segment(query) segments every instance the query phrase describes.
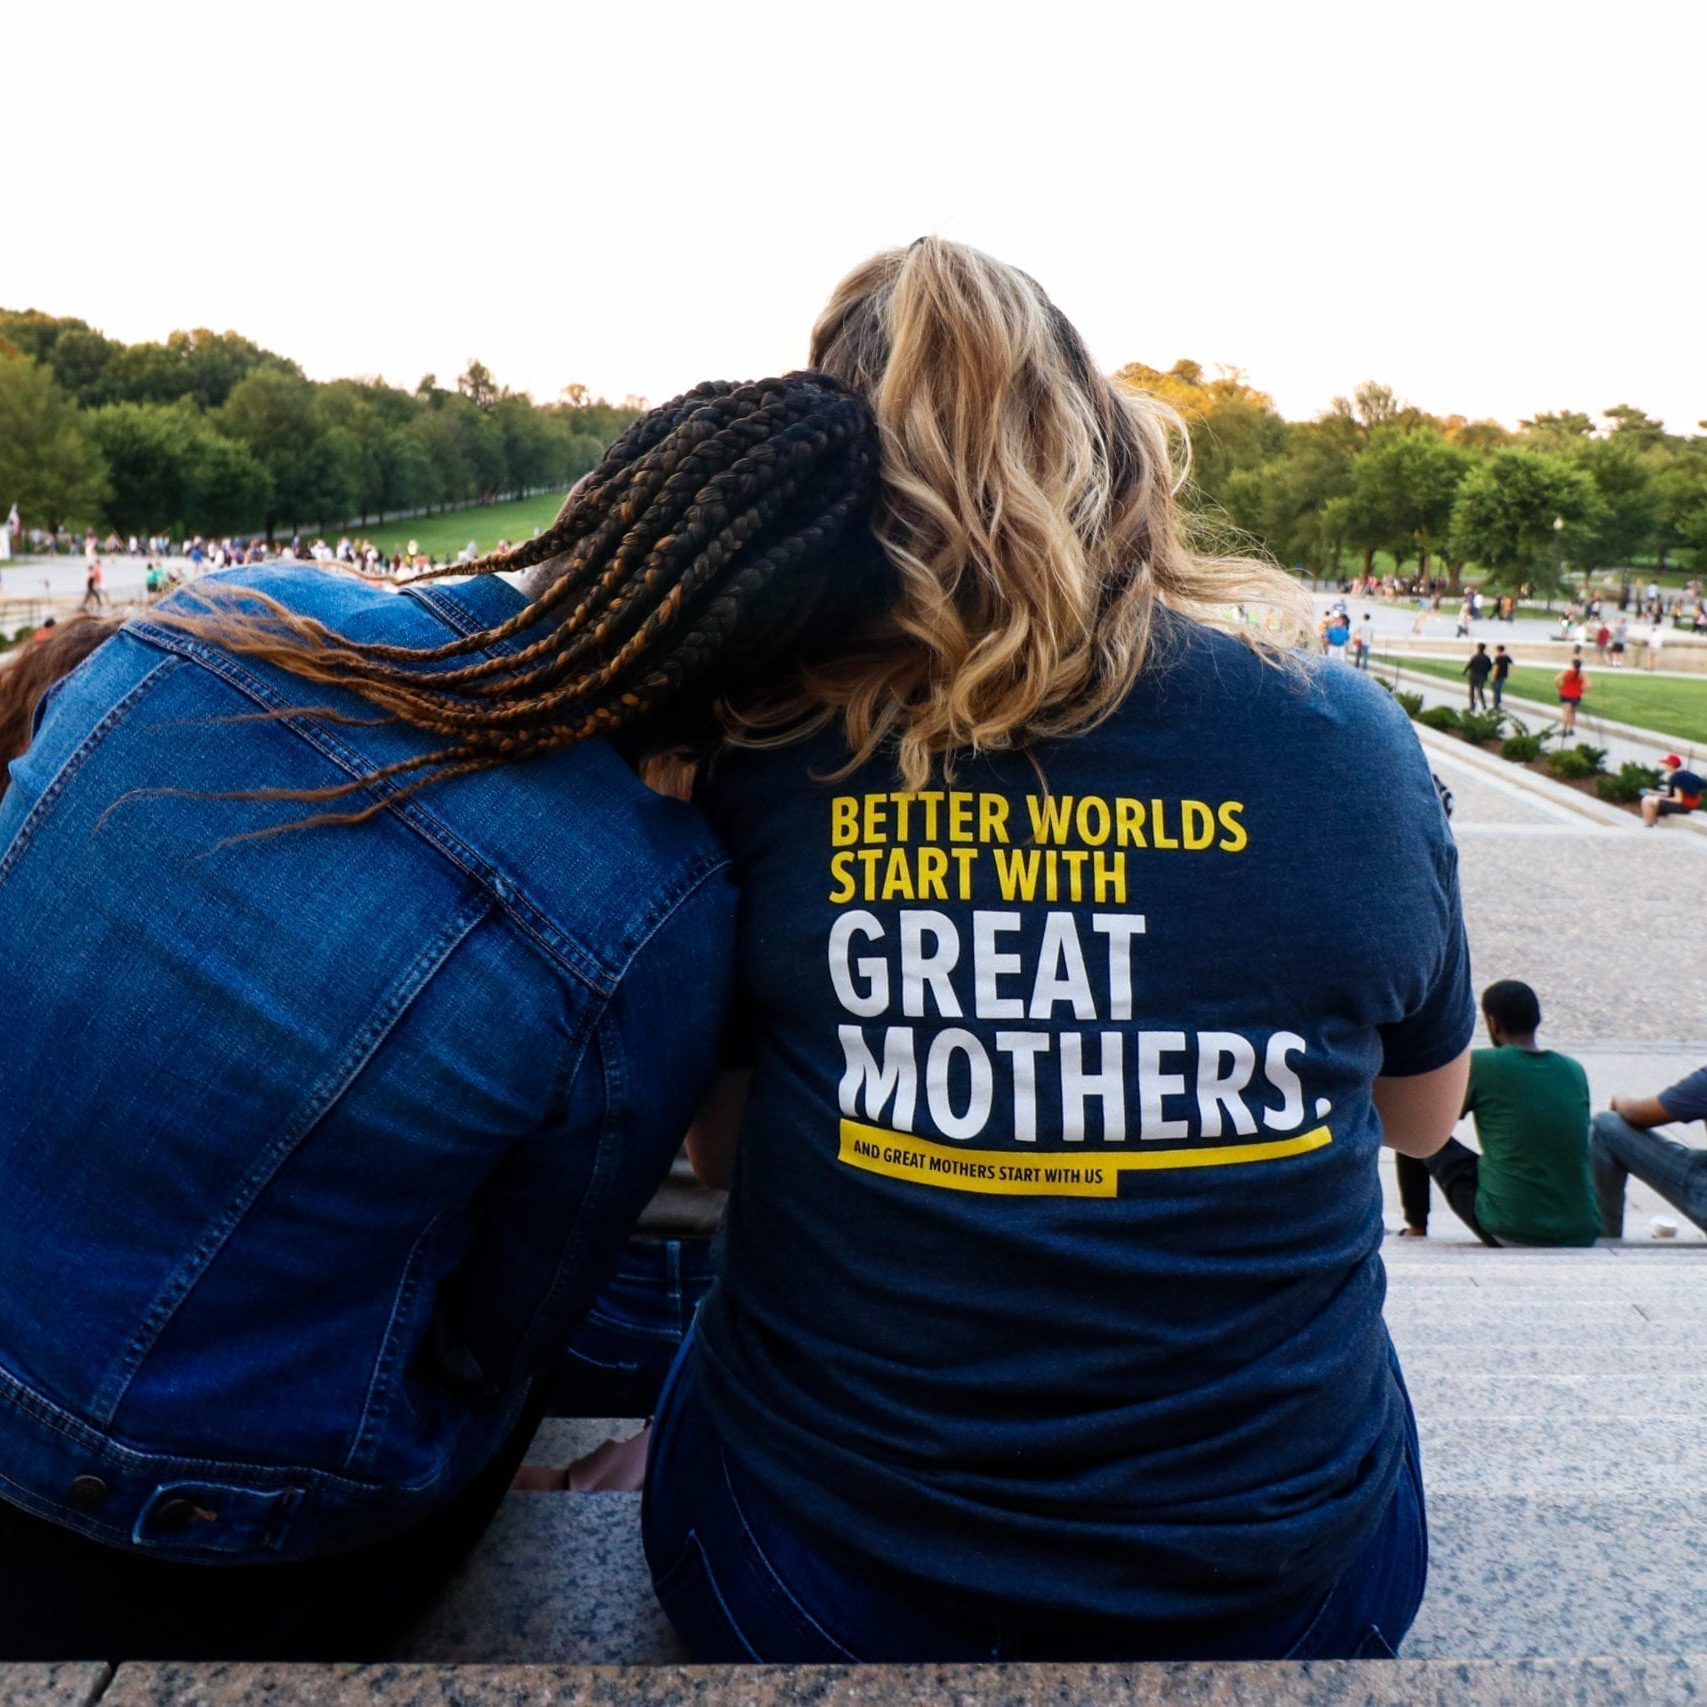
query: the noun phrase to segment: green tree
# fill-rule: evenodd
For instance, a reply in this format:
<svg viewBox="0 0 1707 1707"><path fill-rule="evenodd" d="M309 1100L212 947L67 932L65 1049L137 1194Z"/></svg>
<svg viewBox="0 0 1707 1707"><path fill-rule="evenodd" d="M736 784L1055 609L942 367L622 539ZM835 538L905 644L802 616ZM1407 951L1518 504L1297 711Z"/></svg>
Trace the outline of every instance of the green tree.
<svg viewBox="0 0 1707 1707"><path fill-rule="evenodd" d="M75 405L45 366L22 355L0 355L0 505L16 503L27 525L53 528L94 523L106 491L106 472L99 453L82 428Z"/></svg>
<svg viewBox="0 0 1707 1707"><path fill-rule="evenodd" d="M457 380L457 391L481 410L489 410L497 403L503 394L490 371L485 365L474 358L470 358L463 373Z"/></svg>
<svg viewBox="0 0 1707 1707"><path fill-rule="evenodd" d="M1585 572L1627 566L1651 548L1661 522L1661 493L1656 484L1656 461L1631 444L1625 435L1615 434L1611 438L1586 440L1578 449L1574 458L1593 480L1599 502L1593 519L1574 531L1573 540L1578 560Z"/></svg>
<svg viewBox="0 0 1707 1707"><path fill-rule="evenodd" d="M273 495L271 477L244 444L218 435L209 429L202 434L188 492L186 524L191 533L217 536L254 528L269 513Z"/></svg>
<svg viewBox="0 0 1707 1707"><path fill-rule="evenodd" d="M1193 485L1204 503L1229 509L1228 486L1233 474L1254 470L1285 452L1288 428L1268 395L1251 386L1242 371L1227 367L1207 379L1200 363L1182 359L1166 372L1136 362L1126 365L1114 376L1117 384L1156 397L1172 406L1184 420L1191 440ZM1239 501L1247 508L1252 482L1239 481Z"/></svg>
<svg viewBox="0 0 1707 1707"><path fill-rule="evenodd" d="M1355 542L1366 548L1365 570L1368 574L1374 546L1389 548L1401 566L1414 553L1420 574L1427 575L1430 555L1440 548L1448 535L1458 488L1476 461L1472 454L1451 443L1434 427L1420 427L1407 431L1391 424L1372 429L1366 447L1353 460L1349 518Z"/></svg>
<svg viewBox="0 0 1707 1707"><path fill-rule="evenodd" d="M222 431L245 445L270 478L271 495L263 523L269 540L281 524L300 526L341 520L355 500L355 478L350 434L332 435L316 409L315 387L299 375L263 366L237 383L215 420Z"/></svg>
<svg viewBox="0 0 1707 1707"><path fill-rule="evenodd" d="M527 396L510 393L497 402L491 412L499 433L504 455L505 489L517 496L555 483L562 478L565 461L567 435L555 418L536 408Z"/></svg>
<svg viewBox="0 0 1707 1707"><path fill-rule="evenodd" d="M86 412L87 428L101 452L108 470L109 492L103 509L106 522L119 533L145 536L193 523L190 499L201 447L201 424L190 409L173 404L120 402Z"/></svg>
<svg viewBox="0 0 1707 1707"><path fill-rule="evenodd" d="M1659 566L1664 568L1672 551L1693 551L1696 568L1707 566L1707 438L1694 437L1684 440L1657 466L1654 478L1657 513L1654 542L1657 547Z"/></svg>
<svg viewBox="0 0 1707 1707"><path fill-rule="evenodd" d="M1561 585L1563 559L1569 550L1568 529L1594 521L1599 502L1592 478L1584 469L1562 457L1515 447L1499 450L1467 474L1460 485L1451 518L1448 549L1455 560L1478 562L1495 588L1516 591L1526 582L1551 592Z"/></svg>

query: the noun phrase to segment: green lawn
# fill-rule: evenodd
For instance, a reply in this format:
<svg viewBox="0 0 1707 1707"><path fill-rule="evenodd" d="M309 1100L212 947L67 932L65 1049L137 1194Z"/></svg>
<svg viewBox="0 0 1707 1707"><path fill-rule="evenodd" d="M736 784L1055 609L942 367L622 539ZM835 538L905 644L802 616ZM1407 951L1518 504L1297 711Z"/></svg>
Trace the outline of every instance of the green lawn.
<svg viewBox="0 0 1707 1707"><path fill-rule="evenodd" d="M1584 703L1583 717L1602 716L1707 746L1707 678L1699 682L1646 677L1638 670L1629 666L1618 672L1590 661L1585 666L1590 679L1590 692ZM1555 680L1558 672L1541 666L1516 665L1508 677L1507 692L1551 705L1556 704ZM1405 657L1402 667L1462 684L1461 666L1445 661Z"/></svg>
<svg viewBox="0 0 1707 1707"><path fill-rule="evenodd" d="M563 494L545 494L517 501L453 511L434 516L420 516L349 530L353 536L367 537L387 553L404 550L413 539L421 552L441 560L456 556L471 538L483 553L492 550L501 538L518 545L550 525L562 504Z"/></svg>

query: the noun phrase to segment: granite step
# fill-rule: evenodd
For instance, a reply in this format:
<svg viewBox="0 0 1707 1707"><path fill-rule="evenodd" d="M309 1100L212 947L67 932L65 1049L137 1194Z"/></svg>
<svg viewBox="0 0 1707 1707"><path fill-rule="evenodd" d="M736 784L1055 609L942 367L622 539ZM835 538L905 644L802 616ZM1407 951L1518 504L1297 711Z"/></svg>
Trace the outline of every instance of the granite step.
<svg viewBox="0 0 1707 1707"><path fill-rule="evenodd" d="M1562 1417L1600 1423L1699 1419L1702 1411L1702 1381L1699 1373L1672 1365L1640 1376L1619 1365L1596 1370L1522 1374L1503 1370L1493 1373L1406 1369L1407 1382L1416 1411L1422 1418L1494 1417L1551 1425ZM1618 1433L1607 1433L1604 1439L1616 1442ZM1532 1438L1546 1438L1539 1429Z"/></svg>
<svg viewBox="0 0 1707 1707"><path fill-rule="evenodd" d="M1462 1659L1676 1654L1699 1650L1707 1624L1707 1543L1694 1518L1700 1500L1636 1492L1585 1495L1565 1478L1549 1492L1477 1492L1430 1466L1431 1574L1428 1598L1405 1651L1412 1656ZM529 1662L651 1666L685 1658L652 1595L639 1538L638 1494L510 1496L481 1546L399 1646L396 1659L490 1665Z"/></svg>
<svg viewBox="0 0 1707 1707"><path fill-rule="evenodd" d="M1435 1367L1462 1375L1545 1377L1623 1373L1635 1389L1647 1380L1702 1367L1704 1356L1701 1347L1680 1349L1676 1344L1636 1343L1612 1334L1583 1344L1516 1342L1474 1334L1466 1329L1456 1341L1445 1335L1426 1345L1409 1329L1393 1334L1408 1381L1412 1372Z"/></svg>
<svg viewBox="0 0 1707 1707"><path fill-rule="evenodd" d="M1424 1399L1416 1400L1426 1491L1433 1495L1523 1496L1610 1504L1671 1500L1698 1505L1707 1494L1707 1424L1695 1419L1623 1418L1614 1428L1606 1419L1583 1419L1564 1411L1538 1428L1535 1418L1442 1412Z"/></svg>
<svg viewBox="0 0 1707 1707"><path fill-rule="evenodd" d="M0 1707L87 1707L99 1698L113 1678L112 1668L100 1662L76 1662L59 1664L9 1663L0 1662Z"/></svg>
<svg viewBox="0 0 1707 1707"><path fill-rule="evenodd" d="M1342 1707L1607 1707L1707 1699L1707 1657L1471 1662L1418 1660L1345 1662L1094 1665L1005 1664L892 1667L670 1667L645 1670L537 1665L444 1667L427 1665L331 1666L126 1664L102 1696L102 1707L390 1707L787 1707L893 1707L896 1702L987 1707ZM34 1698L8 1692L6 1669L0 1667L0 1705ZM64 1707L90 1699L66 1696Z"/></svg>

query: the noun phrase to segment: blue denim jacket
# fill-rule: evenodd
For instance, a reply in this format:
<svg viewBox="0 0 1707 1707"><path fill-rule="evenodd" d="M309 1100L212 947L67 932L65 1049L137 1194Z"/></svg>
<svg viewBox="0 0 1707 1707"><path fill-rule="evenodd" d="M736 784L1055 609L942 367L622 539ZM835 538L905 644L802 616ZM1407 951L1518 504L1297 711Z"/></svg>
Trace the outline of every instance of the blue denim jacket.
<svg viewBox="0 0 1707 1707"><path fill-rule="evenodd" d="M412 730L301 715L311 705L372 717L361 703L147 620L134 622L49 696L0 813L0 1497L87 1535L181 1561L246 1562L317 1555L399 1530L428 1515L489 1460L517 1419L535 1372L563 1343L674 1153L714 1063L725 1010L734 901L723 853L694 810L653 796L604 742L429 788L356 827L327 826L238 841L248 830L302 821L312 805L219 798L219 791L332 785L424 748ZM496 579L394 594L347 576L297 566L236 576L352 638L432 646L518 610L520 595Z"/></svg>

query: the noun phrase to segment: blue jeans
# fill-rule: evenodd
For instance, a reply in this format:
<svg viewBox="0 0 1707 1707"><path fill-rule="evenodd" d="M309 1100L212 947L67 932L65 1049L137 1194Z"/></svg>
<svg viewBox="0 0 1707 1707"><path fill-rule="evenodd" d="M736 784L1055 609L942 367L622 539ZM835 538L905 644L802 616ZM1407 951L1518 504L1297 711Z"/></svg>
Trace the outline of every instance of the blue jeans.
<svg viewBox="0 0 1707 1707"><path fill-rule="evenodd" d="M572 1336L555 1378L549 1406L552 1416L645 1417L655 1412L671 1365L714 1278L710 1236L675 1239L631 1239L611 1277Z"/></svg>
<svg viewBox="0 0 1707 1707"><path fill-rule="evenodd" d="M1647 1184L1697 1226L1707 1230L1707 1150L1688 1147L1653 1130L1637 1129L1613 1111L1601 1111L1592 1119L1589 1150L1592 1172L1601 1215L1603 1237L1622 1238L1626 1178L1632 1173Z"/></svg>
<svg viewBox="0 0 1707 1707"><path fill-rule="evenodd" d="M729 1463L699 1395L691 1338L670 1374L652 1437L643 1518L644 1543L660 1604L696 1659L702 1662L960 1662L998 1660L1292 1659L1394 1657L1421 1604L1427 1573L1426 1517L1415 1426L1409 1419L1407 1459L1379 1530L1319 1600L1287 1615L1196 1627L1064 1618L1018 1603L980 1611L951 1603L916 1585L856 1573L831 1559Z"/></svg>

